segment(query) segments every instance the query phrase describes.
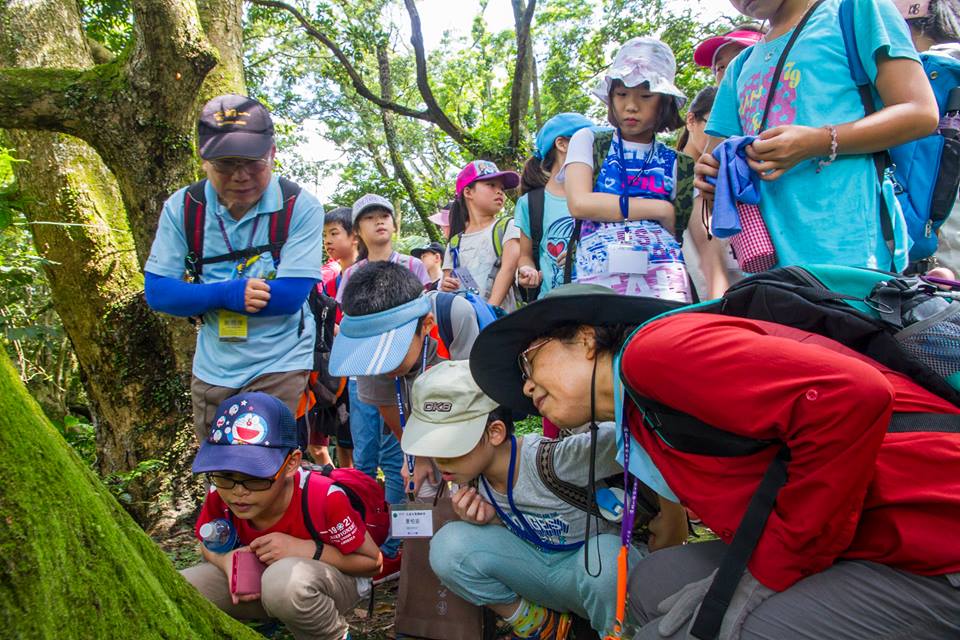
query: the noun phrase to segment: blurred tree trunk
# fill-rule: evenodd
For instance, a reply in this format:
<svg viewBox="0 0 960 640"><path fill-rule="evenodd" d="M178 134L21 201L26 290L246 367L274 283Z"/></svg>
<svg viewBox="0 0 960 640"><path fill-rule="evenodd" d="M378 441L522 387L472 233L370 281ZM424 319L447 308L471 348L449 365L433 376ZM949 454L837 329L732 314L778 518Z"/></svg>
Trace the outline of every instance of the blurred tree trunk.
<svg viewBox="0 0 960 640"><path fill-rule="evenodd" d="M143 298L141 266L148 255L162 203L171 192L198 177L192 146L195 114L207 95L242 91L240 1L202 1L201 21L211 29L211 39L226 49L222 65L201 85L216 58L196 20L197 6L184 0L134 2L137 40L130 53L95 66L88 39L84 37L75 0L0 0L0 72L0 113L17 111L0 121L12 128L6 137L22 162L15 166L18 183L26 199L25 210L39 254L51 262L46 269L55 306L78 358L89 397L98 417L98 463L101 474L122 476L147 460L162 460L167 471L182 469L192 450L188 386L195 336L193 328L183 320L162 317L149 310ZM145 475L127 487L131 511L144 525L150 521L147 502L160 490L159 474L146 481Z"/></svg>
<svg viewBox="0 0 960 640"><path fill-rule="evenodd" d="M0 514L0 627L13 637L70 639L105 638L231 638L252 640L262 637L218 610L177 574L167 558L122 509L53 428L23 386L6 356L0 356L0 394L5 406L0 418Z"/></svg>

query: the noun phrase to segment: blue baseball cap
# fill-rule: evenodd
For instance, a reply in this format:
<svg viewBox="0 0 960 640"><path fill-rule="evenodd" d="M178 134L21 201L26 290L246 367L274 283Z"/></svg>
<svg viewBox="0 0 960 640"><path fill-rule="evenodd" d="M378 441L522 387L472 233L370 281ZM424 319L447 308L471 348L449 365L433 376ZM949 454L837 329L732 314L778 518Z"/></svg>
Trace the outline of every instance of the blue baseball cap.
<svg viewBox="0 0 960 640"><path fill-rule="evenodd" d="M220 404L206 440L202 442L192 467L193 474L220 471L241 473L256 477L269 478L277 474L291 450L299 446L295 419L289 408L274 396L260 392L245 392L228 398Z"/></svg>
<svg viewBox="0 0 960 640"><path fill-rule="evenodd" d="M343 315L339 332L334 340L330 356L329 371L333 376L370 376L383 374L398 369L409 349L414 337L419 319L432 312L433 308L430 297L420 296L404 304L376 313L360 316Z"/></svg>
<svg viewBox="0 0 960 640"><path fill-rule="evenodd" d="M553 147L558 137L570 137L578 130L595 125L591 120L580 114L567 112L556 115L546 122L536 136L534 157L542 161Z"/></svg>

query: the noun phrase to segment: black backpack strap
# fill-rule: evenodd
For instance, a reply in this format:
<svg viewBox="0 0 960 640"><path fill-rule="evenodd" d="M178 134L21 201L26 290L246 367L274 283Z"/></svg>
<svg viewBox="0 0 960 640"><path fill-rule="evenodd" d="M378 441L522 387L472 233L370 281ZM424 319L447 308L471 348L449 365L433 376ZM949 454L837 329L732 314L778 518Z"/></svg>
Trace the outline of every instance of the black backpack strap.
<svg viewBox="0 0 960 640"><path fill-rule="evenodd" d="M285 178L280 177L279 182L281 190L282 204L281 209L271 214L269 232L270 251L275 265L279 264L281 250L288 237L292 215L296 200L301 191L301 186Z"/></svg>
<svg viewBox="0 0 960 640"><path fill-rule="evenodd" d="M311 537L319 546L323 544L320 535L310 514L308 493L312 471L310 470L304 470L301 472L305 475L303 487L301 493L301 507L304 523Z"/></svg>
<svg viewBox="0 0 960 640"><path fill-rule="evenodd" d="M540 188L528 191L528 211L531 235L530 236L533 248L533 260L536 268L540 270L540 247L543 236L543 228L545 205L545 188Z"/></svg>
<svg viewBox="0 0 960 640"><path fill-rule="evenodd" d="M448 292L438 292L435 299L436 321L438 329L438 333L441 340L448 349L450 348L453 340L452 317L452 305L456 295Z"/></svg>
<svg viewBox="0 0 960 640"><path fill-rule="evenodd" d="M536 465L538 476L545 486L557 497L569 505L583 512L588 512L588 510L587 489L562 480L558 477L554 463L556 447L561 442L557 440L543 439L538 444L536 455ZM597 516L601 515L595 504L589 514Z"/></svg>
<svg viewBox="0 0 960 640"><path fill-rule="evenodd" d="M566 257L564 265L564 269L563 284L569 284L572 280L572 275L573 265L575 261L577 244L580 237L583 221L577 218L566 247Z"/></svg>
<svg viewBox="0 0 960 640"><path fill-rule="evenodd" d="M206 200L205 195L206 179L194 183L188 186L184 194L183 212L184 218L184 229L187 245L187 252L185 258L185 273L191 282L199 280L202 271Z"/></svg>
<svg viewBox="0 0 960 640"><path fill-rule="evenodd" d="M790 451L787 445L783 444L768 468L756 491L752 497L730 545L726 551L691 629L691 635L702 640L713 640L717 635L734 593L765 527L768 518L773 509L779 489L786 483Z"/></svg>
<svg viewBox="0 0 960 640"><path fill-rule="evenodd" d="M960 414L914 413L894 413L888 426L888 433L934 432L943 433L960 433Z"/></svg>

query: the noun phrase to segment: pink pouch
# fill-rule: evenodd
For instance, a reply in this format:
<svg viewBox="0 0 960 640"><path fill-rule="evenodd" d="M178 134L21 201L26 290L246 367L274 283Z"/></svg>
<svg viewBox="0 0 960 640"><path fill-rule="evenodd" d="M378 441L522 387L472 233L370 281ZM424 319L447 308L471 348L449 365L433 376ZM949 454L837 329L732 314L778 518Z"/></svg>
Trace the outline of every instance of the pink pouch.
<svg viewBox="0 0 960 640"><path fill-rule="evenodd" d="M737 208L742 231L730 238L730 243L741 270L748 273L759 273L775 267L777 262L776 252L771 238L758 206L749 204L737 203Z"/></svg>
<svg viewBox="0 0 960 640"><path fill-rule="evenodd" d="M261 562L255 553L251 551L237 551L233 554L230 587L230 592L235 595L252 595L261 593L261 577L266 568L265 564Z"/></svg>

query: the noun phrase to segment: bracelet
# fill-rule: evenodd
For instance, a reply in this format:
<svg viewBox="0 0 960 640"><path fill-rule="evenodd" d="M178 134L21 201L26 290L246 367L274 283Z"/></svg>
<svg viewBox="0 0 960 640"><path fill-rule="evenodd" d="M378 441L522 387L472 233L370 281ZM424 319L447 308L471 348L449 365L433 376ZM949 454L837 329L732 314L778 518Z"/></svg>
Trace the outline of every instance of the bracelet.
<svg viewBox="0 0 960 640"><path fill-rule="evenodd" d="M318 539L315 540L316 549L312 559L318 561L319 561L321 556L324 545L324 543Z"/></svg>
<svg viewBox="0 0 960 640"><path fill-rule="evenodd" d="M619 202L620 210L623 220L627 220L629 217L629 196L626 194L620 194L619 198Z"/></svg>
<svg viewBox="0 0 960 640"><path fill-rule="evenodd" d="M822 169L835 161L838 153L838 135L837 128L832 125L828 125L823 127L829 131L831 138L829 157L825 160L822 158L818 160L816 173L820 173Z"/></svg>

